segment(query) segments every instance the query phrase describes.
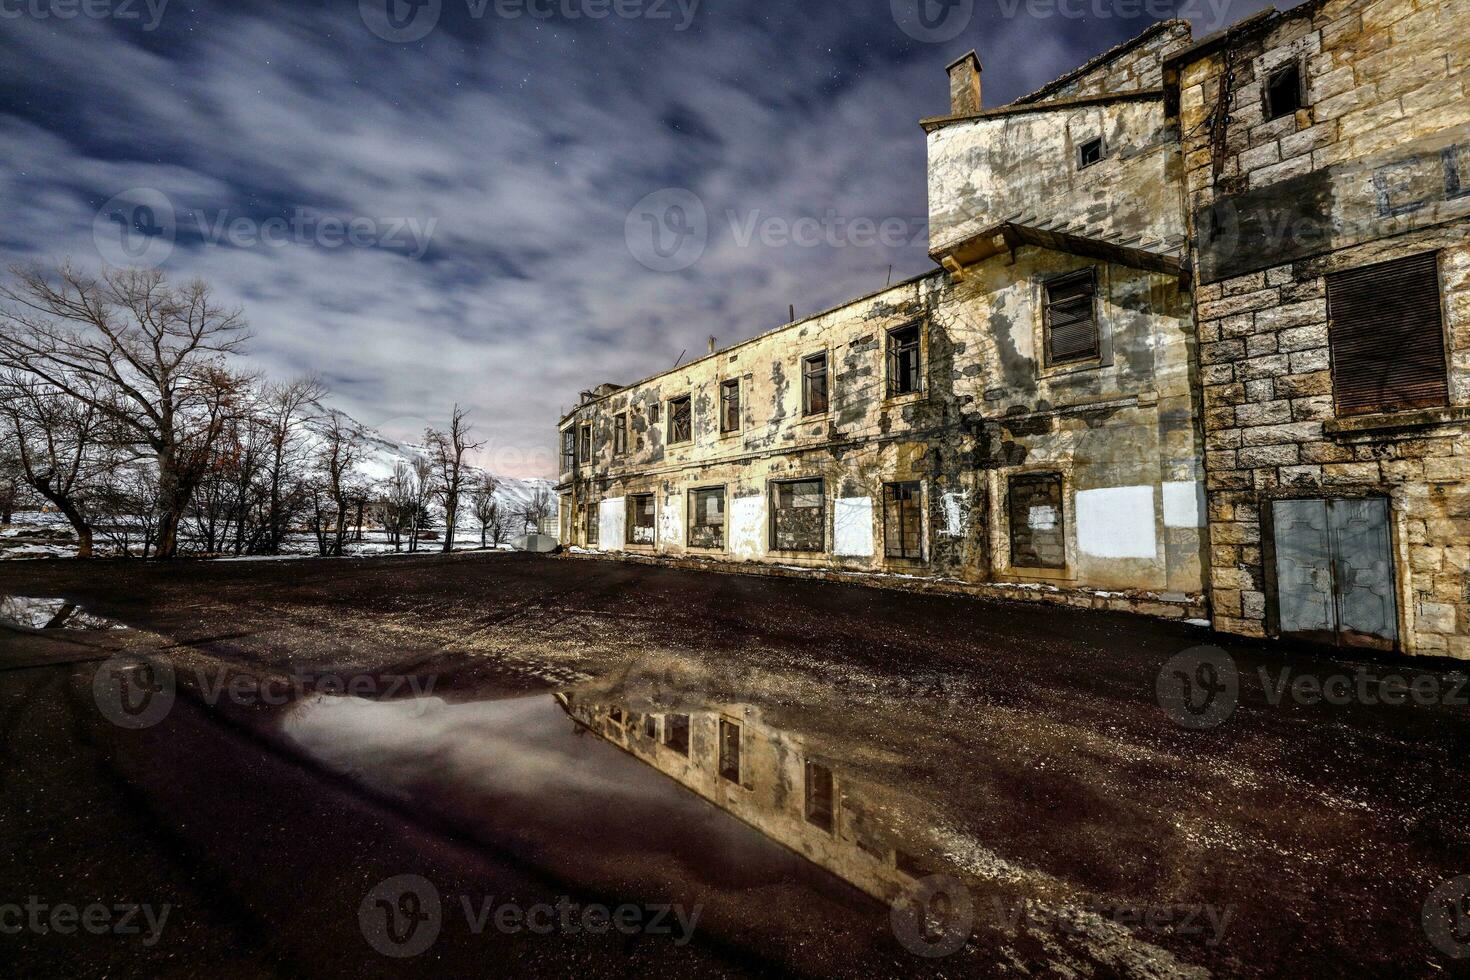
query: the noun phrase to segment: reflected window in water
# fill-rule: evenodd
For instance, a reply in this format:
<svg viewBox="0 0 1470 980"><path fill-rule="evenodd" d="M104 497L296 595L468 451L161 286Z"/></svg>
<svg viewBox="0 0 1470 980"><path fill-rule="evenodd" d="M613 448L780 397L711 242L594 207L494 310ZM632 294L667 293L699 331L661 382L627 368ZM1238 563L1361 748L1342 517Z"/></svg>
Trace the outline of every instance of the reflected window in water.
<svg viewBox="0 0 1470 980"><path fill-rule="evenodd" d="M741 728L739 724L721 717L719 724L719 774L722 778L738 784L741 782Z"/></svg>
<svg viewBox="0 0 1470 980"><path fill-rule="evenodd" d="M805 765L805 816L807 821L828 833L832 833L834 829L835 799L835 784L832 771L819 763L807 761Z"/></svg>
<svg viewBox="0 0 1470 980"><path fill-rule="evenodd" d="M688 756L690 752L690 716L686 714L671 714L665 717L664 730L664 744L671 749L683 755Z"/></svg>

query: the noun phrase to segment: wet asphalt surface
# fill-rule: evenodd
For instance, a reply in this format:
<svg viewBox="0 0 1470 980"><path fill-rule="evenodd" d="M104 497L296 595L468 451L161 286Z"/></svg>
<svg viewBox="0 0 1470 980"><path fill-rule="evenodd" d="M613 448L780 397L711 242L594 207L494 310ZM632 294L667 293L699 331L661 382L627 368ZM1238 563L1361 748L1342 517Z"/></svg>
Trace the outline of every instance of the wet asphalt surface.
<svg viewBox="0 0 1470 980"><path fill-rule="evenodd" d="M1470 959L1470 840L1466 697L1452 664L1349 660L1223 639L1199 628L1129 616L572 558L468 554L357 560L219 563L0 563L0 595L64 598L127 629L0 629L0 957L11 976L303 976L680 974L1204 976L1457 975ZM708 803L562 712L552 692L625 713L740 713L780 749L821 759L836 773L847 807L914 865L883 880L918 893L926 880L957 884L971 901L912 943L890 917L890 894L853 872L856 850L823 856ZM145 728L114 724L106 691L152 690L163 670L174 679L166 713ZM542 933L483 917L502 906L551 909ZM590 906L631 909L626 931L578 918ZM66 917L68 907L109 909L95 936ZM120 652L143 658L121 688L112 685ZM957 934L965 943L947 956L918 956ZM428 918L423 881L441 906ZM1321 682L1345 697L1314 697Z"/></svg>

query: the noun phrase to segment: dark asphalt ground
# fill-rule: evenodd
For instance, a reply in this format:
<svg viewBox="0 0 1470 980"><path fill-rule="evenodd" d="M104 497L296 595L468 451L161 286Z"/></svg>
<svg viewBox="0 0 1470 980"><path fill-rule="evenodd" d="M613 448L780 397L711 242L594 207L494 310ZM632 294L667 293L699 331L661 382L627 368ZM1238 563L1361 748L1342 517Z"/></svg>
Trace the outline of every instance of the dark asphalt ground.
<svg viewBox="0 0 1470 980"><path fill-rule="evenodd" d="M1454 879L1470 872L1469 780L1465 697L1449 665L1349 661L1215 638L1203 629L1128 616L571 558L470 554L361 560L218 563L0 562L0 594L69 598L128 631L0 631L0 974L19 976L260 976L776 974L850 975L1443 976L1463 972L1470 955L1470 898ZM894 940L883 905L718 814L702 816L632 770L611 746L578 747L564 765L601 772L616 790L596 820L570 820L563 811L598 807L560 787L535 797L520 769L488 777L474 751L496 742L495 703L570 688L578 697L656 710L742 703L816 750L888 817L926 867L964 881L979 910L969 945L947 958L919 959ZM358 911L375 883L404 873L424 876L446 897L495 895L500 902L702 903L705 917L687 945L654 935L476 935L450 913L437 943L414 959L385 958L365 940ZM386 682L393 675L432 679L434 695L476 714L471 722L405 729L413 771L368 757L349 772L303 750L285 731L286 707L210 694L218 678L277 679L300 673ZM161 723L135 732L110 723L93 694L98 663L122 648L165 658L179 675L180 696ZM5 905L142 903L171 910L160 937L6 931ZM1173 664L1201 679L1200 662L1236 668L1234 711L1217 726L1193 731L1160 705L1155 683L1166 662L1205 643L1221 649ZM1144 922L1070 930L1043 916L1012 931L986 912L1027 900L1037 909L1229 912L1223 938ZM1283 670L1297 682L1345 677L1352 695L1341 705L1273 693ZM1398 677L1427 696L1385 705ZM513 783L546 814L503 805ZM506 754L551 751L528 732Z"/></svg>

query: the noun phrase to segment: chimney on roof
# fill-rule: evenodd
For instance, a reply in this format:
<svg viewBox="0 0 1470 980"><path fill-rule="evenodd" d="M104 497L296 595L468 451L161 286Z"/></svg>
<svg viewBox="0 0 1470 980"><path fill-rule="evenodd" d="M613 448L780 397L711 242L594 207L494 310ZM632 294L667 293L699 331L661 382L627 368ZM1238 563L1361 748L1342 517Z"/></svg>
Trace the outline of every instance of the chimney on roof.
<svg viewBox="0 0 1470 980"><path fill-rule="evenodd" d="M710 354L716 353L717 340L715 336L711 335L708 339L708 350Z"/></svg>
<svg viewBox="0 0 1470 980"><path fill-rule="evenodd" d="M950 84L951 115L964 115L976 113L982 110L981 63L976 52L972 50L947 66Z"/></svg>

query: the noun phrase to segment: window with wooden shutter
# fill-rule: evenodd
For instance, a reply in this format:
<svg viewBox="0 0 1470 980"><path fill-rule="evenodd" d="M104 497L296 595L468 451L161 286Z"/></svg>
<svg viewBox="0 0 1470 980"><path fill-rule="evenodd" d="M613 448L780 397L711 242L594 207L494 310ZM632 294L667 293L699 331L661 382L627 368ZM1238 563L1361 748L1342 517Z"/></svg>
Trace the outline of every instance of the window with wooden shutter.
<svg viewBox="0 0 1470 980"><path fill-rule="evenodd" d="M1095 358L1099 356L1096 310L1096 278L1093 270L1089 269L1046 282L1045 324L1048 364L1059 364Z"/></svg>
<svg viewBox="0 0 1470 980"><path fill-rule="evenodd" d="M1399 411L1448 405L1448 389L1437 257L1434 252L1328 275L1327 286L1332 376L1337 414L1348 415Z"/></svg>

